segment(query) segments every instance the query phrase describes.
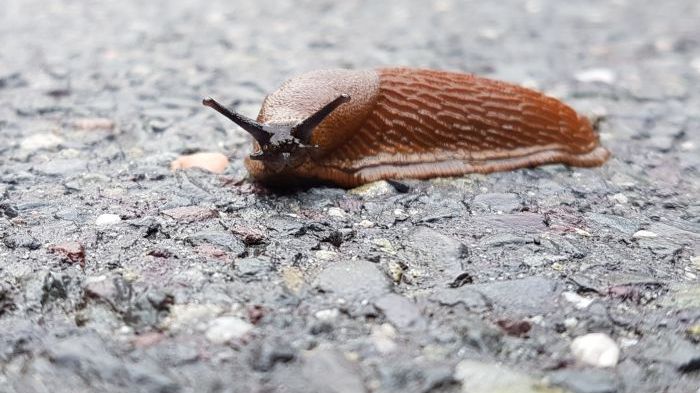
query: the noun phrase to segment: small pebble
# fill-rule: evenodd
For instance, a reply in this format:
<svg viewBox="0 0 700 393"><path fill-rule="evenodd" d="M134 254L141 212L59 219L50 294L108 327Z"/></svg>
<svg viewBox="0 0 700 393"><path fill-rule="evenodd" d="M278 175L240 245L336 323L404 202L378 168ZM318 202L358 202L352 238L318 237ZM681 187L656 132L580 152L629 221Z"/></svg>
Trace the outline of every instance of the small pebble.
<svg viewBox="0 0 700 393"><path fill-rule="evenodd" d="M174 219L178 221L189 222L201 221L204 220L218 217L219 215L218 211L213 209L196 206L185 206L179 207L161 211L162 214Z"/></svg>
<svg viewBox="0 0 700 393"><path fill-rule="evenodd" d="M606 334L602 333L591 333L575 338L572 342L570 347L573 354L577 360L585 364L596 367L612 367L616 366L619 359L620 350L615 341Z"/></svg>
<svg viewBox="0 0 700 393"><path fill-rule="evenodd" d="M205 152L201 153L198 153L182 156L171 162L171 170L175 171L180 169L195 168L203 169L213 173L222 173L225 171L229 164L228 158L224 155L220 153Z"/></svg>
<svg viewBox="0 0 700 393"><path fill-rule="evenodd" d="M355 188L348 191L352 194L367 198L372 198L393 193L394 189L389 183L383 180L370 183Z"/></svg>
<svg viewBox="0 0 700 393"><path fill-rule="evenodd" d="M241 338L253 329L253 325L237 317L229 316L223 316L212 321L205 334L207 340L215 344L223 344L235 339Z"/></svg>
<svg viewBox="0 0 700 393"><path fill-rule="evenodd" d="M347 218L347 214L344 210L337 207L332 207L328 209L328 215L332 217L340 219L344 219Z"/></svg>
<svg viewBox="0 0 700 393"><path fill-rule="evenodd" d="M63 139L56 135L49 133L41 133L32 135L22 140L20 144L21 149L30 150L51 149L56 147L63 143Z"/></svg>
<svg viewBox="0 0 700 393"><path fill-rule="evenodd" d="M326 309L317 311L314 315L317 319L324 321L332 321L336 319L340 314L339 310L336 308L332 308L334 309Z"/></svg>
<svg viewBox="0 0 700 393"><path fill-rule="evenodd" d="M115 124L113 120L106 118L84 118L82 119L78 119L73 122L73 126L78 129L85 130L109 130L113 129Z"/></svg>
<svg viewBox="0 0 700 393"><path fill-rule="evenodd" d="M396 329L390 324L386 323L379 326L372 326L371 338L375 347L379 353L383 354L387 354L395 351L397 347L395 340L397 333Z"/></svg>
<svg viewBox="0 0 700 393"><path fill-rule="evenodd" d="M98 216L95 222L96 226L108 226L116 224L120 222L121 220L120 216L115 214L103 214L99 216Z"/></svg>
<svg viewBox="0 0 700 393"><path fill-rule="evenodd" d="M575 76L576 80L580 82L589 83L597 82L601 83L610 84L614 83L616 79L616 75L612 70L605 68L595 68L578 72Z"/></svg>
<svg viewBox="0 0 700 393"><path fill-rule="evenodd" d="M620 204L625 204L628 202L628 198L623 194L622 193L618 193L611 196L610 195L610 199Z"/></svg>
<svg viewBox="0 0 700 393"><path fill-rule="evenodd" d="M700 270L700 256L695 256L691 258L690 261L692 265L695 269Z"/></svg>
<svg viewBox="0 0 700 393"><path fill-rule="evenodd" d="M336 259L338 255L336 252L327 250L318 250L320 251L316 251L315 256L317 259L325 261L330 261Z"/></svg>
<svg viewBox="0 0 700 393"><path fill-rule="evenodd" d="M589 299L581 296L573 292L565 292L561 294L564 298L564 299L573 304L578 309L584 309L588 307L593 301L593 299Z"/></svg>
<svg viewBox="0 0 700 393"><path fill-rule="evenodd" d="M84 247L81 243L77 242L66 242L50 246L49 251L60 256L63 259L68 262L77 263L84 267L85 261L85 251Z"/></svg>
<svg viewBox="0 0 700 393"><path fill-rule="evenodd" d="M578 319L574 317L569 317L564 320L564 325L567 329L571 329L576 327L578 324Z"/></svg>
<svg viewBox="0 0 700 393"><path fill-rule="evenodd" d="M639 239L646 238L655 238L659 235L651 231L644 230L640 230L640 231L635 232L632 237L635 238Z"/></svg>
<svg viewBox="0 0 700 393"><path fill-rule="evenodd" d="M364 219L360 221L358 225L364 228L371 228L375 226L375 223L371 221Z"/></svg>
<svg viewBox="0 0 700 393"><path fill-rule="evenodd" d="M694 68L699 74L700 72L700 57L697 57L693 59L690 64L692 68Z"/></svg>

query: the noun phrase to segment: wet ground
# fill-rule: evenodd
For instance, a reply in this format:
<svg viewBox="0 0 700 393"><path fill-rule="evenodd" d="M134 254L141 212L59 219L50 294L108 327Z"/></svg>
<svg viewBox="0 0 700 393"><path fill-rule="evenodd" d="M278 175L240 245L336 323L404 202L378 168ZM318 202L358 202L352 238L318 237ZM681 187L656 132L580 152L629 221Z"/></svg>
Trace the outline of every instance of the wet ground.
<svg viewBox="0 0 700 393"><path fill-rule="evenodd" d="M700 386L700 203L700 24L698 1L498 1L237 1L71 1L5 0L0 15L0 342L0 391L5 392L531 392L696 392ZM208 94L254 117L265 94L289 77L311 69L334 67L361 68L383 65L403 65L469 71L533 87L565 100L581 112L603 117L600 140L614 155L602 168L580 169L555 166L482 176L375 184L352 190L317 188L277 195L246 181L241 159L249 152L248 136L199 103ZM232 163L223 175L192 169L171 173L170 162L178 156L201 151L227 153Z"/></svg>

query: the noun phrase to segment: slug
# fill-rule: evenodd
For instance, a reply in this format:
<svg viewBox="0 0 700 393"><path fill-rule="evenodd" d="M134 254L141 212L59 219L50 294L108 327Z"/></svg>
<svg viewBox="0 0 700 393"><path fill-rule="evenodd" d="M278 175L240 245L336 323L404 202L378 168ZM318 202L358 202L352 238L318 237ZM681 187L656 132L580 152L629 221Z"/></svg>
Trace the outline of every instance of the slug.
<svg viewBox="0 0 700 393"><path fill-rule="evenodd" d="M348 188L376 180L410 178L422 179L471 173L487 173L554 163L586 167L601 165L610 155L600 144L590 122L562 102L530 89L469 74L410 68L385 68L373 70L323 70L306 73L291 79L265 98L256 121L249 119L226 108L211 98L204 99L203 104L219 111L254 137L254 151L244 162L253 180L273 186L293 185L303 183L329 183Z"/></svg>

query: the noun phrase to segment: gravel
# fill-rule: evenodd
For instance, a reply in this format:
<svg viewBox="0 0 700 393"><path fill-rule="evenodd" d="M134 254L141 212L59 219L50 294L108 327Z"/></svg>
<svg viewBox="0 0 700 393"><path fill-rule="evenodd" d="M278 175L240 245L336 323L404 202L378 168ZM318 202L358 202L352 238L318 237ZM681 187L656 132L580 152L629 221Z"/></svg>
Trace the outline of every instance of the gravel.
<svg viewBox="0 0 700 393"><path fill-rule="evenodd" d="M5 0L0 23L0 262L0 392L457 392L461 391L614 392L695 392L700 384L700 258L700 67L700 5L694 0L669 1L662 7L650 0L573 2L518 0L479 3L448 0L381 2L365 0L303 2L262 0L237 2L188 0L139 2ZM242 159L250 150L249 136L200 104L209 95L253 118L265 96L294 74L327 67L359 68L398 65L468 71L540 89L599 119L601 141L614 155L603 167L586 169L556 165L502 173L420 181L380 181L351 190L323 187L275 192L247 181ZM597 368L579 361L571 343L601 333L620 351L614 367Z"/></svg>

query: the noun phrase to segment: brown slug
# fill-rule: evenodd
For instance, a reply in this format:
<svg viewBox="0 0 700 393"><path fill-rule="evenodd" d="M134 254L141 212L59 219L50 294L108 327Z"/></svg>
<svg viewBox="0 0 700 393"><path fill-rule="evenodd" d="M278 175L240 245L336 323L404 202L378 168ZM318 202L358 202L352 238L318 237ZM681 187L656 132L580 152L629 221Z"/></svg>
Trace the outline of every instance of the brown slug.
<svg viewBox="0 0 700 393"><path fill-rule="evenodd" d="M331 183L344 187L353 187L379 179L424 178L502 171L553 163L587 167L602 165L610 153L599 145L597 136L588 120L563 103L538 92L511 84L467 74L410 68L385 68L374 70L323 70L306 73L291 79L265 98L256 121L230 111L211 98L204 99L203 104L212 107L254 136L254 153L244 162L253 179L274 186L313 182Z"/></svg>

